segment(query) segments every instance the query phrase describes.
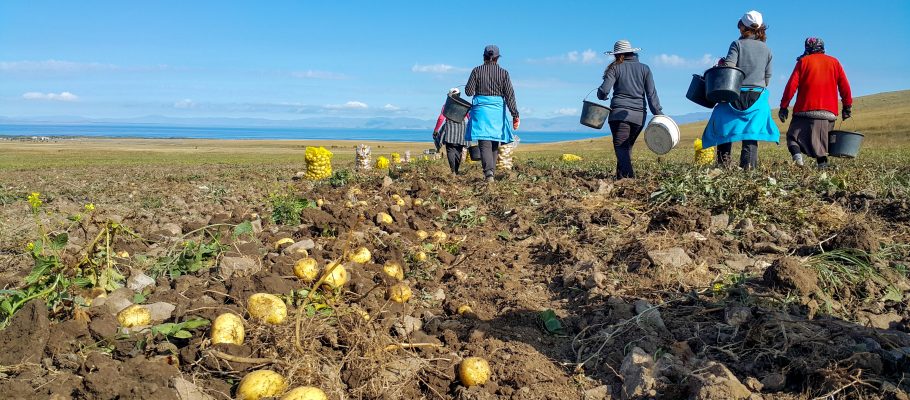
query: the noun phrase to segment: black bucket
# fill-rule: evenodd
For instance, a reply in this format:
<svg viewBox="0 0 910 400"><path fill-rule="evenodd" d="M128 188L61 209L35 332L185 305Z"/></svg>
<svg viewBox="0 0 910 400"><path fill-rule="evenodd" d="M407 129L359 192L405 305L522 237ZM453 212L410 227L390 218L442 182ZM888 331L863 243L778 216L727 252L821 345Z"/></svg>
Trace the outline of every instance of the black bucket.
<svg viewBox="0 0 910 400"><path fill-rule="evenodd" d="M695 74L694 73L686 94L686 98L697 104L707 108L713 108L716 104L716 102L709 101L706 96L705 80L703 76Z"/></svg>
<svg viewBox="0 0 910 400"><path fill-rule="evenodd" d="M847 158L856 158L864 138L863 134L856 132L837 130L832 130L829 134L828 154L832 156Z"/></svg>
<svg viewBox="0 0 910 400"><path fill-rule="evenodd" d="M444 105L443 114L447 119L460 123L464 121L465 117L471 108L471 103L463 99L459 96L456 97L448 94Z"/></svg>
<svg viewBox="0 0 910 400"><path fill-rule="evenodd" d="M481 152L479 146L475 145L473 145L468 147L469 156L471 160L476 161L482 160L481 159Z"/></svg>
<svg viewBox="0 0 910 400"><path fill-rule="evenodd" d="M608 107L590 101L584 100L580 121L581 124L595 129L601 129L610 113L611 109Z"/></svg>
<svg viewBox="0 0 910 400"><path fill-rule="evenodd" d="M736 101L740 95L740 91L745 74L741 69L735 67L721 66L717 66L706 71L704 76L706 93L706 99L715 103Z"/></svg>

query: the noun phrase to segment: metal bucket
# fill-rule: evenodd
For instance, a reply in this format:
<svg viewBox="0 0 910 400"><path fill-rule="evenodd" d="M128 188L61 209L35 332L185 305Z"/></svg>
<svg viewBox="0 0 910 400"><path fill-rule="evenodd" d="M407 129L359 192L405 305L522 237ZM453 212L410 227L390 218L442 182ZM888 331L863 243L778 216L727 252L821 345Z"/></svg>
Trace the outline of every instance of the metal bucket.
<svg viewBox="0 0 910 400"><path fill-rule="evenodd" d="M475 145L473 145L468 147L469 156L471 160L476 161L480 161L481 159L481 152L479 146Z"/></svg>
<svg viewBox="0 0 910 400"><path fill-rule="evenodd" d="M471 103L460 97L454 97L451 95L447 95L443 110L443 115L449 120L460 123L463 122L471 107Z"/></svg>
<svg viewBox="0 0 910 400"><path fill-rule="evenodd" d="M717 66L706 71L704 76L706 93L706 99L716 103L736 101L740 95L740 91L745 74L741 69L735 67L721 66Z"/></svg>
<svg viewBox="0 0 910 400"><path fill-rule="evenodd" d="M864 136L863 134L856 132L837 130L832 130L829 134L828 154L832 156L847 158L855 158L859 152Z"/></svg>
<svg viewBox="0 0 910 400"><path fill-rule="evenodd" d="M611 111L610 108L594 102L583 100L583 105L580 120L580 124L596 129L601 129L605 123L605 122Z"/></svg>
<svg viewBox="0 0 910 400"><path fill-rule="evenodd" d="M709 101L706 96L705 80L703 76L695 74L694 73L686 94L686 98L697 104L707 108L713 108L716 104L716 102Z"/></svg>

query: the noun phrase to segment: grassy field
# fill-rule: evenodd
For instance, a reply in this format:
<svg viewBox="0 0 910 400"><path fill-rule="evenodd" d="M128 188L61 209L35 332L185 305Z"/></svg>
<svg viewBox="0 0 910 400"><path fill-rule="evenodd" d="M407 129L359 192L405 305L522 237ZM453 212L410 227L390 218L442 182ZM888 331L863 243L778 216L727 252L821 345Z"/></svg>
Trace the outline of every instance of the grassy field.
<svg viewBox="0 0 910 400"><path fill-rule="evenodd" d="M2 142L3 151L0 155L0 170L16 170L49 167L108 165L232 164L302 163L303 150L307 145L325 146L336 154L335 161L341 165L349 164L353 161L354 146L362 142L346 141L318 141L296 140L291 141L158 139L93 139L81 138L47 143L17 142ZM845 122L838 121L838 129L854 130L866 134L863 158L902 158L910 142L910 91L905 90L857 98L854 107L854 118ZM613 161L609 135L598 139L555 143L522 145L517 155L520 159L554 157L567 152L575 153L589 159ZM682 125L682 137L679 145L661 159L682 162L692 158L691 142L703 131L705 122ZM416 156L433 145L428 142L365 142L372 147L374 156L409 150ZM787 158L785 146L766 145L761 146L764 161ZM640 161L653 161L658 158L640 140L635 150L635 158ZM786 132L786 126L778 122L781 131Z"/></svg>

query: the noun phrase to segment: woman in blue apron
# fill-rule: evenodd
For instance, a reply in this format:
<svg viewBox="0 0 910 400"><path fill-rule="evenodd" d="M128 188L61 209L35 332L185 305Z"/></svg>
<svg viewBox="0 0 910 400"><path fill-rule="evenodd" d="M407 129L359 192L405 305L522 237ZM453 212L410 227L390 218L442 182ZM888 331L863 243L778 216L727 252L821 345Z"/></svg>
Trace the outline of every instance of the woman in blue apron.
<svg viewBox="0 0 910 400"><path fill-rule="evenodd" d="M498 46L490 45L484 49L484 64L473 69L466 85L465 92L468 96L473 96L473 102L465 133L465 140L470 141L477 141L481 154L481 159L484 177L487 182L492 182L494 178L499 145L514 142L514 136L513 131L518 129L520 121L513 88L508 71L497 65L500 55ZM511 120L507 117L506 108L511 115Z"/></svg>
<svg viewBox="0 0 910 400"><path fill-rule="evenodd" d="M747 170L758 167L758 141L779 143L780 133L772 118L767 89L772 75L772 54L766 43L766 26L760 13L756 11L749 11L737 22L741 37L732 43L727 54L718 64L737 67L745 73L739 98L731 103L719 103L714 109L702 137L704 148L717 146L718 154L718 164L722 166L730 166L733 142L741 141L740 167Z"/></svg>

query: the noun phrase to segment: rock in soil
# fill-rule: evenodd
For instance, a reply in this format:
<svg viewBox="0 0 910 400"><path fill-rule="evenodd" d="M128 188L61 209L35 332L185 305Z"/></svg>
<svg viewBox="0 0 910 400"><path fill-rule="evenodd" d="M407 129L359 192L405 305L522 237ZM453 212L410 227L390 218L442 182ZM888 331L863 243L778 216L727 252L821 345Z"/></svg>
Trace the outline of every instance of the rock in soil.
<svg viewBox="0 0 910 400"><path fill-rule="evenodd" d="M699 400L727 400L731 399L742 400L748 399L751 395L751 391L737 379L735 375L723 364L711 361L708 361L696 377L696 384L694 399Z"/></svg>
<svg viewBox="0 0 910 400"><path fill-rule="evenodd" d="M818 280L817 275L813 269L803 264L799 259L792 257L781 257L773 263L765 272L763 276L764 281L770 285L784 289L791 289L803 296L808 296L819 291Z"/></svg>
<svg viewBox="0 0 910 400"><path fill-rule="evenodd" d="M622 394L621 399L634 399L643 397L656 395L656 381L652 371L654 364L653 358L640 348L635 347L624 359L620 369L620 373L623 378Z"/></svg>
<svg viewBox="0 0 910 400"><path fill-rule="evenodd" d="M214 400L214 397L208 395L194 383L180 377L172 379L172 384L177 393L177 397L181 400Z"/></svg>
<svg viewBox="0 0 910 400"><path fill-rule="evenodd" d="M41 359L49 337L49 324L47 307L43 301L36 299L28 302L15 314L10 323L4 330L0 331L0 365L8 366L29 363L38 363Z"/></svg>
<svg viewBox="0 0 910 400"><path fill-rule="evenodd" d="M132 290L136 292L141 292L146 288L155 285L155 280L141 271L137 270L131 270L130 276L127 282L127 287Z"/></svg>
<svg viewBox="0 0 910 400"><path fill-rule="evenodd" d="M659 267L670 268L680 268L693 262L692 261L683 248L676 247L666 250L654 250L647 253L653 264Z"/></svg>
<svg viewBox="0 0 910 400"><path fill-rule="evenodd" d="M220 276L226 280L236 277L245 277L253 275L261 270L261 265L254 259L247 257L224 257L219 265L220 269Z"/></svg>
<svg viewBox="0 0 910 400"><path fill-rule="evenodd" d="M780 391L784 388L786 383L786 379L785 375L778 373L773 373L765 376L761 381L763 388L766 392L776 392Z"/></svg>

